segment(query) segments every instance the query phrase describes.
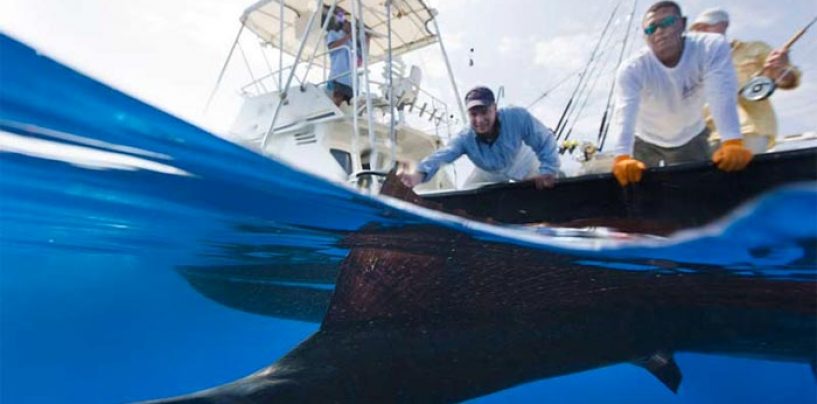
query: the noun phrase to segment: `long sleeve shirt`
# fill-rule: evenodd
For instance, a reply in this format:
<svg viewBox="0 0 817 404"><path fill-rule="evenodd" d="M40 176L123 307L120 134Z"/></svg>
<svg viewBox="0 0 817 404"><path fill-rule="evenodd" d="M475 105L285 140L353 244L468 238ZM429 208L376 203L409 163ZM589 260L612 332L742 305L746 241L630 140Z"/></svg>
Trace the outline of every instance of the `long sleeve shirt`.
<svg viewBox="0 0 817 404"><path fill-rule="evenodd" d="M687 34L684 38L684 48L679 63L673 67L667 67L647 48L626 62L619 71L617 79L616 106L612 126L612 137L618 139L616 154L632 154L635 136L649 143L662 147L676 147L684 145L701 132L705 126L703 111L704 104L708 102L716 126L725 140L742 138L736 109L738 88L729 45L723 36L718 34Z"/></svg>
<svg viewBox="0 0 817 404"><path fill-rule="evenodd" d="M770 147L773 143L778 133L777 120L770 99L750 101L738 96L738 110L741 132L745 135L759 135L768 137L770 141ZM739 88L743 87L749 80L762 70L766 60L772 49L768 44L758 41L745 42L734 39L731 43L733 64L736 70ZM712 138L719 138L720 136L715 126L708 108L705 113L707 124L712 131ZM795 88L800 84L801 72L796 66L790 66L790 71L795 77L794 83L790 88Z"/></svg>
<svg viewBox="0 0 817 404"><path fill-rule="evenodd" d="M330 70L329 75L330 79L346 85L352 87L352 82L350 54L349 49L333 48L330 52ZM331 30L326 33L326 40L327 46L332 43L341 39L347 34L341 30ZM352 41L350 39L344 42L342 46L346 46L352 49Z"/></svg>
<svg viewBox="0 0 817 404"><path fill-rule="evenodd" d="M522 147L529 146L537 156L540 162L539 169L540 174L556 174L559 170L560 164L556 141L552 131L546 127L526 110L522 108L502 108L497 113L499 133L493 143L488 143L478 138L476 134L472 128L465 129L453 139L447 145L421 161L418 167L419 172L425 173L424 181L431 179L442 165L451 163L464 154L472 161L474 165L488 172L496 172L506 170L513 166L514 161ZM521 180L527 173L508 173L510 177Z"/></svg>

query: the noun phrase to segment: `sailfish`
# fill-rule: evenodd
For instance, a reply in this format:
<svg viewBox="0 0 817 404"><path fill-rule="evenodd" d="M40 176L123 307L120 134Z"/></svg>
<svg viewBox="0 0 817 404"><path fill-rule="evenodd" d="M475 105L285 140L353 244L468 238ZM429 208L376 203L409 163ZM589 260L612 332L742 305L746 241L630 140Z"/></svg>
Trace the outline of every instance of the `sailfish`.
<svg viewBox="0 0 817 404"><path fill-rule="evenodd" d="M340 266L335 290L319 330L269 367L231 383L189 395L159 401L170 403L322 402L395 401L452 402L476 397L526 382L622 363L638 364L674 393L682 383L682 371L674 359L675 352L697 352L758 357L814 364L817 351L817 288L813 282L739 276L714 266L651 262L659 269L648 271L628 271L588 265L581 256L486 240L436 225L407 225L400 228L371 226L348 236L342 243L351 250ZM429 204L392 179L383 187L386 194L421 204ZM796 265L816 266L814 254L806 254ZM814 250L815 240L804 240L806 250Z"/></svg>

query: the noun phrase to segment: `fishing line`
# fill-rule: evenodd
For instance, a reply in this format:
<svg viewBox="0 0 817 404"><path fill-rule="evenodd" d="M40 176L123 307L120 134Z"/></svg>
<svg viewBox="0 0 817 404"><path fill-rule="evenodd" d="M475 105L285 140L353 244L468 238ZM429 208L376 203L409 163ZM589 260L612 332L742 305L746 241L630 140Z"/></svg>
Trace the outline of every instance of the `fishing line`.
<svg viewBox="0 0 817 404"><path fill-rule="evenodd" d="M575 99L576 95L586 78L586 74L595 58L598 52L600 46L613 20L618 9L623 0L619 0L609 17L591 54L590 58L573 92L559 120L555 131L557 135L556 140L558 141L562 133L564 121Z"/></svg>

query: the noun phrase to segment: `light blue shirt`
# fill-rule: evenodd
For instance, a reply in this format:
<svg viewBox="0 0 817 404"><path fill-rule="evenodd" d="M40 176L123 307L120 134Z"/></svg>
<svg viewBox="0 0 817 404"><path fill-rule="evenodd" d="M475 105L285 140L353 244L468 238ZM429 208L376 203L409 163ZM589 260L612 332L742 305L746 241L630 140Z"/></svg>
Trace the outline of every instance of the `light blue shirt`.
<svg viewBox="0 0 817 404"><path fill-rule="evenodd" d="M330 67L329 78L342 84L352 87L351 67L350 58L350 50L343 48L336 48L331 50L329 55L330 59ZM340 39L346 35L343 30L333 30L326 33L327 45ZM352 42L351 39L342 44L351 49Z"/></svg>
<svg viewBox="0 0 817 404"><path fill-rule="evenodd" d="M514 107L498 109L497 116L499 127L499 135L492 144L479 140L473 128L465 129L459 134L447 145L421 161L418 167L419 172L425 173L424 181L431 179L443 164L450 164L464 154L480 169L490 172L502 171L511 167L524 144L530 147L536 155L540 163L538 173L555 175L559 172L560 162L555 137L552 131L546 127L523 108Z"/></svg>

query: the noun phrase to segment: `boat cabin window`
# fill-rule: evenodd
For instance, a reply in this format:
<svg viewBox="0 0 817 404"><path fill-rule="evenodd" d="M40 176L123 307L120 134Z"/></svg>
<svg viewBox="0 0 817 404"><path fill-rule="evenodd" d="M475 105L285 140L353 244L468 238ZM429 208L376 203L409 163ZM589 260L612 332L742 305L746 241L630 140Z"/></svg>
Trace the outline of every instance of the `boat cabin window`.
<svg viewBox="0 0 817 404"><path fill-rule="evenodd" d="M352 174L352 163L351 154L343 150L337 149L330 149L330 152L335 159L342 168L347 174Z"/></svg>

